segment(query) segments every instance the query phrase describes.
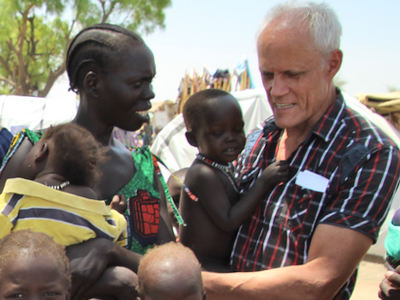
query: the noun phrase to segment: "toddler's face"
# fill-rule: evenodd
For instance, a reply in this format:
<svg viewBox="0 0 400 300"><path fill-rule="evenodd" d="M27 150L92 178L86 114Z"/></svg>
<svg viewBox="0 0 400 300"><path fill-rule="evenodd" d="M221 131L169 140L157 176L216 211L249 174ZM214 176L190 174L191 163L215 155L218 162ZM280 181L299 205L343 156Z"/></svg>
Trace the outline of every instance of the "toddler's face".
<svg viewBox="0 0 400 300"><path fill-rule="evenodd" d="M244 130L244 123L242 113L239 105L231 100L231 96L218 97L218 102L214 103L212 110L206 112L201 128L197 129L196 137L200 153L210 159L221 164L226 164L236 159L245 146L246 138Z"/></svg>
<svg viewBox="0 0 400 300"><path fill-rule="evenodd" d="M25 300L29 300L33 299L38 300L44 299L49 300L69 300L69 292L63 277L52 257L46 255L42 255L34 257L27 255L28 256L23 256L14 261L10 261L4 268L0 278L0 299L10 299L21 298Z"/></svg>

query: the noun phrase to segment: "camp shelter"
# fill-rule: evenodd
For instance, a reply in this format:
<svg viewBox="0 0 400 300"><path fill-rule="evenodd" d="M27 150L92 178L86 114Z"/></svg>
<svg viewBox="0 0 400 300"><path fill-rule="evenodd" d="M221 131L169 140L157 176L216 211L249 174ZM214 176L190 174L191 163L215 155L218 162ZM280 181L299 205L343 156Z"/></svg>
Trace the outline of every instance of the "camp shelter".
<svg viewBox="0 0 400 300"><path fill-rule="evenodd" d="M391 122L399 131L400 129L400 92L388 92L390 93L368 94L364 93L360 93L356 95L360 102L367 106L373 111L381 115Z"/></svg>
<svg viewBox="0 0 400 300"><path fill-rule="evenodd" d="M25 96L1 95L0 98L0 125L8 129L11 133L15 134L24 128L28 128L32 130L37 130L62 123L71 121L75 116L79 102L76 97L65 96L54 98L46 98Z"/></svg>

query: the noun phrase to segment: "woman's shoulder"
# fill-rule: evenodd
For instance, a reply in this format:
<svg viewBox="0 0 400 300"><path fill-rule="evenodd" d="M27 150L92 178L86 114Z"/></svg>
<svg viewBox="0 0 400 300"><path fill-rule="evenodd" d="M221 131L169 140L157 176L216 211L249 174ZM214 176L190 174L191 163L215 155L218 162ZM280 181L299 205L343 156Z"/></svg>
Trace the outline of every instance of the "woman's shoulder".
<svg viewBox="0 0 400 300"><path fill-rule="evenodd" d="M35 143L42 137L42 133L33 131L28 129L25 129L15 135L8 150L6 155L0 168L0 190L2 190L7 179L9 178L13 178L17 176L19 167L21 162L30 150Z"/></svg>

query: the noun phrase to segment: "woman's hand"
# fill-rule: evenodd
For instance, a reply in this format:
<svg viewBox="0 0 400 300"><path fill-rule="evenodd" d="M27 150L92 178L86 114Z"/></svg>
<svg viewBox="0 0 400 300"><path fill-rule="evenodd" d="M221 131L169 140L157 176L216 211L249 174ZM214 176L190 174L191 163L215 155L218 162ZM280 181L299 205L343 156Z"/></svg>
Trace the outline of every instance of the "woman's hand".
<svg viewBox="0 0 400 300"><path fill-rule="evenodd" d="M113 242L105 239L95 238L79 244L67 247L67 255L70 261L70 266L72 278L71 300L80 300L85 291L99 279L111 262L112 253L115 246Z"/></svg>
<svg viewBox="0 0 400 300"><path fill-rule="evenodd" d="M113 209L120 213L120 214L124 214L127 208L127 203L126 198L124 194L118 194L120 195L115 195L112 200L110 205L111 207L111 209Z"/></svg>
<svg viewBox="0 0 400 300"><path fill-rule="evenodd" d="M386 300L400 300L400 266L393 271L390 271L386 272L385 277L381 283L380 286L379 294L378 294L381 299Z"/></svg>

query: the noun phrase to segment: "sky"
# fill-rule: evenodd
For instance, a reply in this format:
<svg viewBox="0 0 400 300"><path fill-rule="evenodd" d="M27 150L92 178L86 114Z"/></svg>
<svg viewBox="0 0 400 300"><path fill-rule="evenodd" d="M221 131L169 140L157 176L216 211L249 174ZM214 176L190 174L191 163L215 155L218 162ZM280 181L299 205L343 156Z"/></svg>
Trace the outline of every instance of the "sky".
<svg viewBox="0 0 400 300"><path fill-rule="evenodd" d="M280 2L275 0L200 0L172 0L172 6L166 9L165 29L158 29L153 33L143 37L155 56L157 73L153 83L156 96L154 101L170 100L175 101L178 95L179 84L186 72L190 73L194 70L201 74L204 66L211 70L228 68L231 73L238 62L247 56L252 77L256 87L262 87L258 66L255 36L259 25L269 8ZM326 2L336 11L343 28L341 47L344 54L343 64L337 78L346 82L342 89L352 95L359 93L384 93L389 91L389 87L394 87L400 90L400 0L332 0Z"/></svg>
<svg viewBox="0 0 400 300"><path fill-rule="evenodd" d="M250 71L255 86L261 88L262 84L258 69L258 62L256 50L256 33L259 25L268 10L281 1L275 0L172 0L172 5L166 9L165 29L158 29L150 35L144 36L145 41L154 53L157 71L153 84L156 96L153 101L176 100L180 83L186 72L190 73L194 70L201 74L204 67L210 70L227 69L232 73L236 64L245 57L248 59ZM358 93L387 93L390 87L400 90L400 0L328 0L327 3L336 11L343 28L341 47L344 54L342 66L337 76L340 81L346 82L342 89L354 97ZM49 93L54 96L60 96L60 91L66 92L68 85L66 75L58 81L63 82Z"/></svg>

